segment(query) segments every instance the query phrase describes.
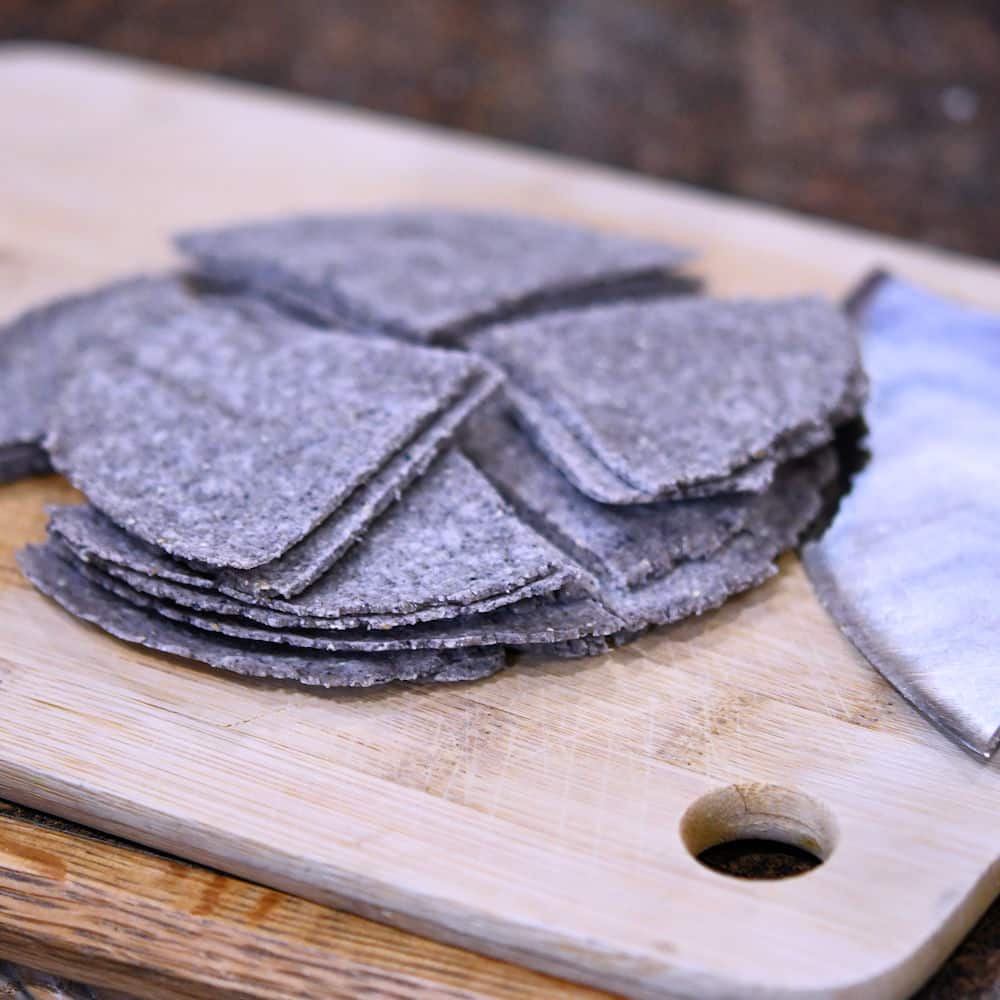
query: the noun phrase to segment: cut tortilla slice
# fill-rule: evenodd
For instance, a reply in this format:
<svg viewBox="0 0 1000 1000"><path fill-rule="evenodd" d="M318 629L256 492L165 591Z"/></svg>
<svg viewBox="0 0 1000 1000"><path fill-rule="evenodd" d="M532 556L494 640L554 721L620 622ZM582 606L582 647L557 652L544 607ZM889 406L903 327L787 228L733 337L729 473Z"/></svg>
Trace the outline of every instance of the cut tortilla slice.
<svg viewBox="0 0 1000 1000"><path fill-rule="evenodd" d="M749 462L726 476L679 488L676 494L662 502L703 499L737 494L760 493L769 487L779 466L827 444L832 440L836 428L855 418L862 408L867 392L867 379L860 369L849 378L842 397L827 421L800 427L776 441L766 457ZM564 474L585 494L603 491L603 506L649 506L661 502L651 497L636 504L631 498L636 495L634 486L621 480L602 463L567 429L530 395L507 384L502 394L512 403L512 411L525 434L547 455L559 454Z"/></svg>
<svg viewBox="0 0 1000 1000"><path fill-rule="evenodd" d="M719 494L763 492L771 482L777 463L770 458L751 462L726 476L679 488L666 497L654 496L637 490L634 485L625 482L596 458L568 429L531 395L509 385L505 389L505 396L510 400L519 423L528 436L581 492L607 505L641 505L673 500L698 499Z"/></svg>
<svg viewBox="0 0 1000 1000"><path fill-rule="evenodd" d="M497 390L500 384L500 374L491 370L474 380L462 398L434 418L412 443L399 450L369 482L358 488L342 506L278 559L248 571L229 570L222 575L219 583L232 593L245 592L292 598L314 583L356 542L362 538L375 519L426 471L465 420Z"/></svg>
<svg viewBox="0 0 1000 1000"><path fill-rule="evenodd" d="M72 614L95 625L118 638L159 651L196 660L213 667L250 676L293 680L303 684L330 687L365 687L397 681L455 681L487 676L502 668L506 661L502 648L447 650L423 650L381 653L337 652L297 649L272 644L241 641L186 627L123 601L85 578L77 569L46 546L31 545L18 552L18 562L26 576L40 590Z"/></svg>
<svg viewBox="0 0 1000 1000"><path fill-rule="evenodd" d="M51 469L41 445L48 429L52 408L66 382L86 367L89 353L117 336L145 336L144 324L154 324L168 311L191 297L184 283L176 277L137 276L82 294L65 297L25 312L0 330L0 473L0 483ZM139 321L132 330L121 330L119 319L125 313Z"/></svg>
<svg viewBox="0 0 1000 1000"><path fill-rule="evenodd" d="M198 596L198 610L232 613L233 601L279 614L263 623L283 627L293 619L320 623L316 627L354 627L344 621L398 624L488 610L529 597L556 591L579 574L577 568L517 516L473 464L460 453L451 449L408 491L405 503L393 506L373 525L366 537L305 592L290 600L225 588ZM82 558L92 557L202 592L216 583L209 576L187 575L185 568L157 555L97 513L86 508L54 508L52 526Z"/></svg>
<svg viewBox="0 0 1000 1000"><path fill-rule="evenodd" d="M463 421L497 389L496 373L487 373L459 403L439 415L416 443L400 451L370 482L357 490L341 508L280 558L251 571L223 573L222 581L232 593L269 594L290 599L316 581L354 542L361 538L371 522L419 476L423 474ZM217 578L209 572L202 572L123 532L90 505L54 508L50 513L60 533L88 558L114 560L137 572L173 580L189 586L215 588Z"/></svg>
<svg viewBox="0 0 1000 1000"><path fill-rule="evenodd" d="M492 598L568 569L566 558L517 517L488 481L460 452L451 448L408 491L404 502L391 508L371 528L362 543L354 547L309 589L291 601L266 601L274 609L334 618L361 615L398 615L441 604L466 605ZM223 585L219 589L238 598L246 596Z"/></svg>
<svg viewBox="0 0 1000 1000"><path fill-rule="evenodd" d="M699 500L662 501L650 504L619 506L598 503L576 489L531 443L499 402L479 411L463 433L462 447L499 491L538 532L600 578L621 587L632 587L665 574L679 561L708 556L744 527L756 498L749 494L734 494Z"/></svg>
<svg viewBox="0 0 1000 1000"><path fill-rule="evenodd" d="M308 629L297 627L274 627L257 623L239 614L220 614L195 610L183 602L148 594L133 575L133 587L119 576L79 561L76 568L88 579L123 600L194 628L239 639L326 650L381 651L417 649L448 649L502 645L520 647L555 644L618 633L624 624L583 588L570 585L555 595L525 600L491 612L390 629L357 628L348 630ZM73 553L54 540L49 544L56 553L72 561ZM175 597L179 595L179 584L169 584Z"/></svg>
<svg viewBox="0 0 1000 1000"><path fill-rule="evenodd" d="M102 511L133 534L183 560L218 568L250 569L277 559L324 521L385 466L437 414L461 399L487 368L468 355L313 329L290 320L259 301L204 299L172 313L145 341L123 340L65 388L51 418L46 446L54 464Z"/></svg>
<svg viewBox="0 0 1000 1000"><path fill-rule="evenodd" d="M812 455L787 464L778 470L771 488L758 498L741 531L707 557L682 561L663 577L632 588L602 583L600 590L604 604L625 622L627 631L636 631L652 626L673 623L719 606L729 598L763 582L776 572L775 559L797 544L822 512L827 489L837 473L838 465L833 448L824 448Z"/></svg>
<svg viewBox="0 0 1000 1000"><path fill-rule="evenodd" d="M585 592L567 590L569 600L515 604L494 615L477 616L479 621L460 620L386 635L385 642L395 645L401 636L408 649L410 640L448 646L469 642L479 645L496 641L527 652L532 645L546 643L560 656L593 655L651 626L672 623L719 606L729 597L761 583L775 573L775 559L795 545L821 512L827 488L836 475L837 463L832 449L825 449L781 468L770 491L756 498L740 530L703 557L678 560L665 575L632 587L602 579L588 581L593 592L610 614L605 613ZM181 611L176 584L169 584L168 599L156 605L159 611L210 629L214 627L248 637L261 638L262 632L216 614L205 615ZM315 632L306 633L277 630L284 641L338 648L342 642L353 648L373 648L372 634L344 633L331 638ZM154 589L164 587L163 581L153 581ZM201 592L191 589L197 600Z"/></svg>
<svg viewBox="0 0 1000 1000"><path fill-rule="evenodd" d="M151 578L174 582L190 587L209 589L214 588L214 577L191 568L171 558L161 550L122 530L88 502L74 505L51 505L46 509L49 516L49 532L58 536L74 553L77 558L85 562L116 565Z"/></svg>
<svg viewBox="0 0 1000 1000"><path fill-rule="evenodd" d="M504 319L572 305L692 289L697 284L668 272L689 255L666 245L599 232L564 223L514 215L434 208L400 209L377 212L288 218L183 234L176 242L195 262L202 273L226 286L254 292L312 320L363 331L375 331L426 343L456 341L473 330Z"/></svg>
<svg viewBox="0 0 1000 1000"><path fill-rule="evenodd" d="M182 580L179 574L164 572L163 567L155 566L155 575L129 567L148 565L144 553L129 536L117 529L91 507L81 506L53 508L53 518L49 526L50 535L69 549L75 558L121 580L140 592L202 612L237 616L273 628L332 629L365 629L384 630L463 616L477 615L540 597L549 597L561 592L575 580L577 574L565 568L489 598L464 604L435 605L397 614L343 616L334 618L308 615L295 602L279 602L286 610L278 610L266 605L232 597L212 589L212 581L205 577ZM117 538L102 546L100 541L80 530L81 519L65 516L85 512L103 521L106 533L117 532Z"/></svg>
<svg viewBox="0 0 1000 1000"><path fill-rule="evenodd" d="M841 311L815 298L771 302L744 300L725 301L691 298L620 304L546 316L487 330L473 338L472 348L497 362L509 376L511 397L525 426L548 456L584 493L607 504L645 503L667 498L766 488L778 464L833 438L833 427L858 413L864 386L855 331Z"/></svg>

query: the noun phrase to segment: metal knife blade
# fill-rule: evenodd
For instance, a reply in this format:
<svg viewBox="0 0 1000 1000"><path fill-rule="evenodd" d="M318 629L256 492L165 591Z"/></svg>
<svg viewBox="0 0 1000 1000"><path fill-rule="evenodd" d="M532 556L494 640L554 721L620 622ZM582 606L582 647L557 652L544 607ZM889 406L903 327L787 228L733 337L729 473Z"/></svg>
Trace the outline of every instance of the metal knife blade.
<svg viewBox="0 0 1000 1000"><path fill-rule="evenodd" d="M825 533L802 552L806 569L821 599L849 639L898 690L945 733L971 751L988 758L1000 745L1000 317L955 304L884 274L869 280L848 302L861 327L864 361L872 386L865 417L870 433L865 445L871 456Z"/></svg>

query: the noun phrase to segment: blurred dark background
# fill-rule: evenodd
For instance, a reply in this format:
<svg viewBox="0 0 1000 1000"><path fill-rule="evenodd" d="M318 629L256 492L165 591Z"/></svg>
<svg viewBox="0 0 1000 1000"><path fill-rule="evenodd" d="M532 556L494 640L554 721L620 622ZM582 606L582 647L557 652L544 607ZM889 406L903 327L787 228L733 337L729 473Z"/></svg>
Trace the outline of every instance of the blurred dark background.
<svg viewBox="0 0 1000 1000"><path fill-rule="evenodd" d="M995 0L340 0L0 0L0 38L64 40L257 82L516 141L765 201L988 257L1000 258L1000 8Z"/></svg>

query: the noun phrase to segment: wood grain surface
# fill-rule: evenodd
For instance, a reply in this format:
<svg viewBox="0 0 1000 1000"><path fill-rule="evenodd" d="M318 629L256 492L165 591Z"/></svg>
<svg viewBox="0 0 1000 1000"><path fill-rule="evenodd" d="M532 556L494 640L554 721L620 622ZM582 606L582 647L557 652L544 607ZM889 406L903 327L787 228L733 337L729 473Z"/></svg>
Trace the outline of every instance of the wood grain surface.
<svg viewBox="0 0 1000 1000"><path fill-rule="evenodd" d="M121 990L152 1000L192 996L234 1000L238 998L382 998L439 997L451 1000L542 998L583 1000L598 995L536 973L395 931L384 926L164 856L42 827L23 816L0 807L0 953L64 978ZM44 999L55 988L39 975L24 973L32 994ZM104 993L98 1000L119 1000Z"/></svg>
<svg viewBox="0 0 1000 1000"><path fill-rule="evenodd" d="M180 983L170 955L199 945L203 930L201 916L195 916L189 889L193 883L205 884L202 870L174 858L160 856L176 874L169 880L173 889L185 886L185 891L162 892L165 879L158 880L154 893L143 892L140 899L166 908L170 929L161 924L151 947L131 951L131 962L118 963L110 972L115 982L128 984L129 995L107 987L108 965L84 935L68 945L66 929L86 922L94 896L105 889L93 879L88 894L65 892L58 922L46 917L32 922L32 949L47 966L55 938L58 942L58 957L62 975L0 960L0 1000L126 1000L144 997L149 987L173 997L187 997L200 990L205 977ZM402 995L419 995L426 985L441 986L457 968L462 987L477 998L499 1000L512 995L529 1000L566 996L566 1000L609 997L466 952L461 952L340 912L332 925L347 931L322 936L323 963L340 971L353 990L362 981L371 983L365 994L373 1000L396 1000L401 980L408 984ZM107 907L119 907L117 871L143 867L151 851L34 811L0 802L0 843L34 841L40 828L62 834L47 845L68 872L89 868L106 872L115 890L104 896ZM995 1000L1000 986L1000 906L997 902L938 974L915 996L914 1000ZM256 948L262 918L255 901L227 925L227 935L237 952L226 970L227 989L238 991L259 976ZM740 852L730 859L725 869L744 878L788 873L792 866L778 855ZM45 899L23 890L23 882L34 877L32 858L15 858L14 852L0 850L4 858L4 881L14 881L21 903ZM303 935L298 926L299 903L272 892L266 898L281 900L295 955ZM229 878L218 898L259 900L262 888ZM24 961L24 951L0 939L0 953Z"/></svg>
<svg viewBox="0 0 1000 1000"><path fill-rule="evenodd" d="M707 618L654 634L612 655L580 663L526 663L488 682L441 691L401 690L326 695L239 680L128 647L71 620L27 588L10 561L15 547L42 532L44 503L69 494L61 480L49 478L0 490L0 794L260 882L579 980L637 995L905 996L931 973L996 894L1000 877L996 818L1000 772L961 753L911 711L851 649L822 612L794 558L773 582ZM167 236L173 229L254 214L423 200L520 208L691 245L701 253L698 269L719 292L841 292L877 263L951 294L1000 308L1000 274L988 266L566 162L86 56L28 48L0 58L0 110L11 167L0 174L3 309L129 270L169 263ZM786 836L828 856L825 865L799 878L766 884L733 880L697 865L680 834L691 844L748 831Z"/></svg>

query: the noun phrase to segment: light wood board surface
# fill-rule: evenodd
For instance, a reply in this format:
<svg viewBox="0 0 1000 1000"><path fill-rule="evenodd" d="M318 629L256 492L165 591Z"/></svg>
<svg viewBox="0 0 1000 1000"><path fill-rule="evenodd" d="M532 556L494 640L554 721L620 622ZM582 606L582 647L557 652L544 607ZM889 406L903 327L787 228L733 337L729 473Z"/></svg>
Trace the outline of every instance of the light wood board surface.
<svg viewBox="0 0 1000 1000"><path fill-rule="evenodd" d="M1000 768L968 757L925 723L853 651L821 610L793 557L773 583L703 619L653 634L615 654L582 662L526 665L476 685L324 695L235 679L120 643L71 619L29 589L13 566L13 549L42 535L44 502L67 499L70 489L54 477L0 488L0 794L288 891L563 976L637 996L904 996L931 973L1000 889ZM379 118L66 50L16 46L0 53L0 309L4 315L58 292L173 261L167 238L176 228L290 211L417 201L516 208L690 245L702 254L696 268L718 293L841 292L877 263L963 299L1000 308L1000 272L993 267L673 187ZM711 792L721 797L686 829L694 843L730 830L782 833L830 852L827 862L807 876L771 883L733 880L697 865L680 835L685 810Z"/></svg>
<svg viewBox="0 0 1000 1000"><path fill-rule="evenodd" d="M118 989L143 1000L175 1000L197 996L217 1000L405 1000L607 1000L607 995L404 932L295 897L118 842L39 825L40 816L0 803L0 998L7 1000L120 1000L103 990ZM24 971L5 969L4 957L101 989L96 999L88 987L64 993L44 990L45 976L31 977L30 989ZM23 992L4 992L7 971Z"/></svg>

